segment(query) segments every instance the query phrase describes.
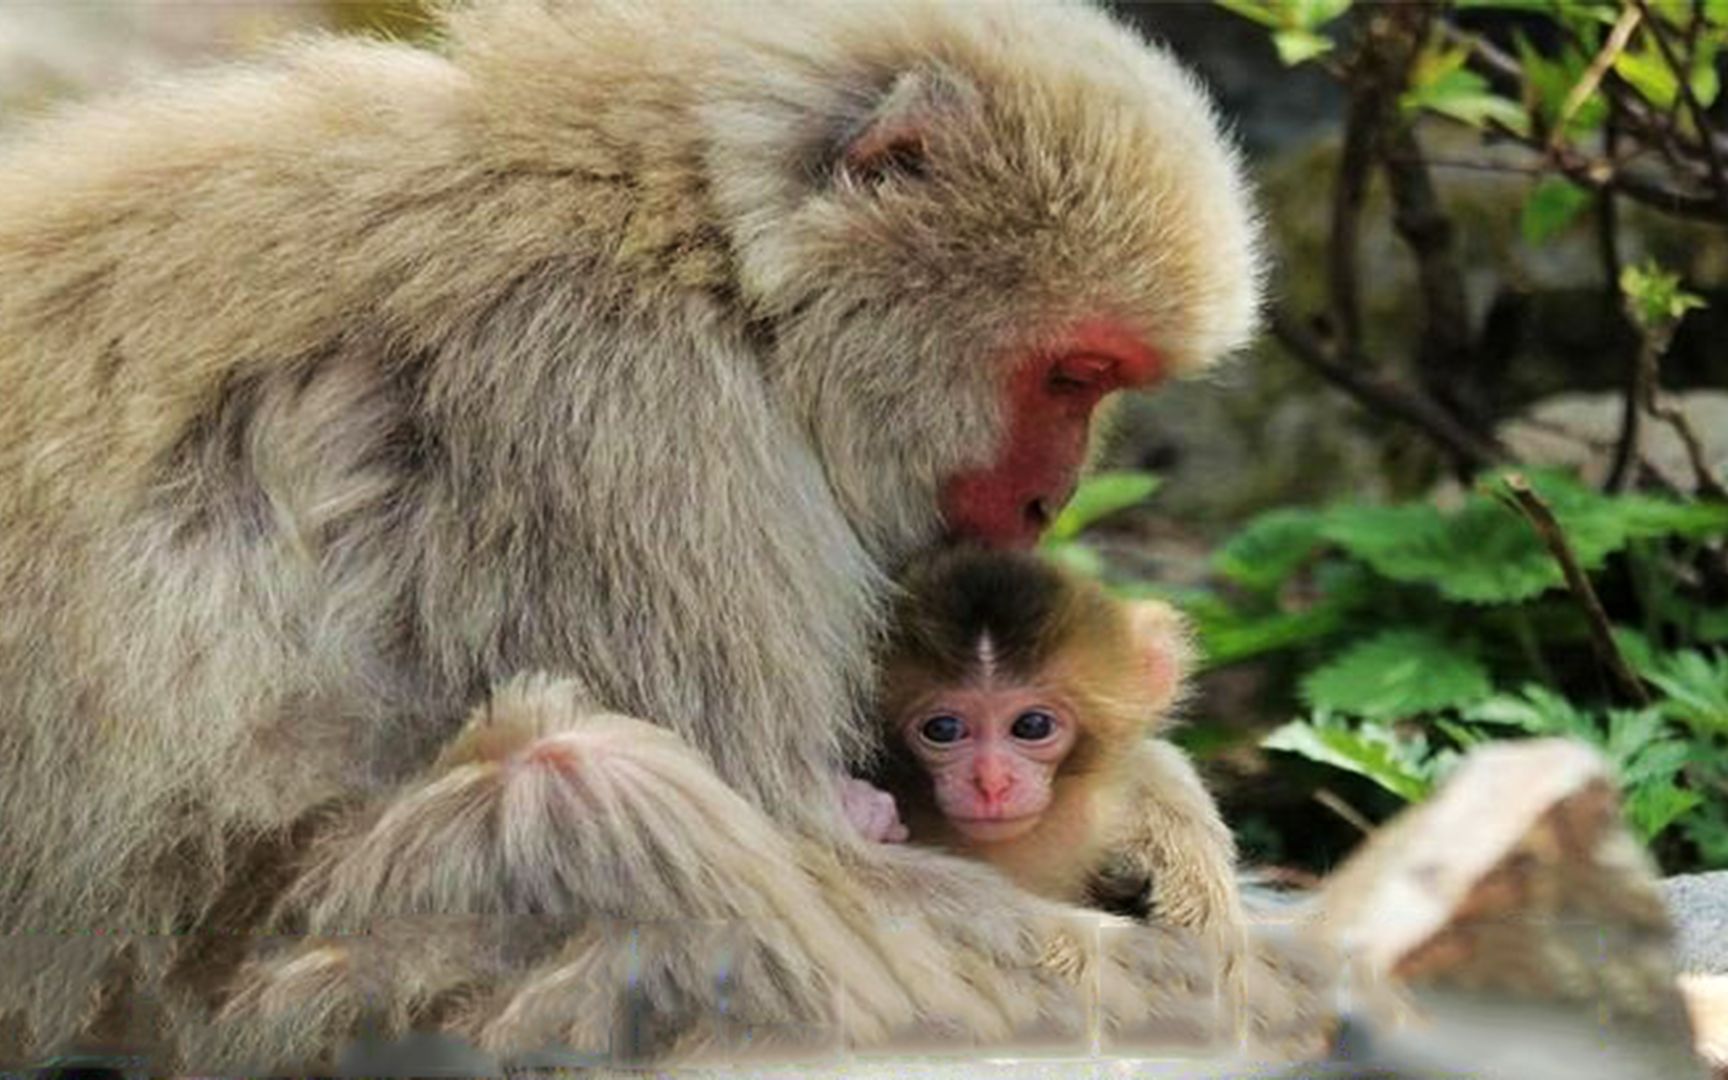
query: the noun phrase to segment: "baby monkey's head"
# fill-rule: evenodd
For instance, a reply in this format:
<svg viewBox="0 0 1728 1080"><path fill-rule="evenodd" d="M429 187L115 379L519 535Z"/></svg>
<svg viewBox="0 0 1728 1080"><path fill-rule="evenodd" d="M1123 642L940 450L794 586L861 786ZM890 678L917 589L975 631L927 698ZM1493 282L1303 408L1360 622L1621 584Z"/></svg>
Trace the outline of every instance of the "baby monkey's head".
<svg viewBox="0 0 1728 1080"><path fill-rule="evenodd" d="M1181 618L1162 602L1119 602L1095 583L1066 573L1031 554L959 548L943 551L911 566L902 583L882 671L879 701L890 744L929 777L934 806L960 836L971 843L992 844L1021 837L1036 826L1067 783L1109 769L1124 758L1124 748L1152 733L1174 699L1188 665L1188 648Z"/></svg>

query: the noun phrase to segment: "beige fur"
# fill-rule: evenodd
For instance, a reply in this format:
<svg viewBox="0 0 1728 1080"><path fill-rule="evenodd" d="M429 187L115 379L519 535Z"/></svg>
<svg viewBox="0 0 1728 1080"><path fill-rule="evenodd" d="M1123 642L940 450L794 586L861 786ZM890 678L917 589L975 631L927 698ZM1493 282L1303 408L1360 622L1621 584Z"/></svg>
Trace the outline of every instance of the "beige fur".
<svg viewBox="0 0 1728 1080"><path fill-rule="evenodd" d="M944 477L988 459L1002 427L993 355L1026 348L1066 316L1109 309L1184 367L1197 367L1251 330L1258 270L1237 168L1191 78L1090 9L1010 4L498 0L451 16L446 53L331 39L82 108L37 126L0 158L0 944L0 1057L10 1060L102 1034L117 1016L164 1068L328 1064L338 1042L365 1024L449 1026L505 1053L562 1036L620 1058L729 1055L752 1028L792 1045L877 1044L934 1027L993 1043L1030 1030L1087 1031L1094 985L1113 1026L1186 1006L1182 959L1149 929L1089 947L1071 912L1003 889L986 870L924 852L866 852L842 837L824 782L867 744L859 703L886 573L937 534L934 490ZM862 192L833 175L831 153L906 75L940 111L931 147L942 181ZM733 1011L718 1010L712 968L726 949L737 958ZM1054 974L1051 955L1093 957L1080 985Z"/></svg>

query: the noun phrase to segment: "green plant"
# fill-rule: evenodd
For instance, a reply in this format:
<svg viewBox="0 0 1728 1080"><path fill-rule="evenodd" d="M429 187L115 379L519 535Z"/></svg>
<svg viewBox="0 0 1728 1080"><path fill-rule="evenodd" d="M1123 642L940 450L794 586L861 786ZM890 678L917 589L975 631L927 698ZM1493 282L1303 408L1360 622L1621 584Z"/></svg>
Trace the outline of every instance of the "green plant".
<svg viewBox="0 0 1728 1080"><path fill-rule="evenodd" d="M1559 472L1536 472L1527 482L1560 527L1578 569L1601 589L1618 591L1613 610L1638 622L1614 627L1613 642L1637 676L1639 701L1629 702L1592 646L1590 617L1537 528L1502 498L1506 476L1489 473L1449 511L1425 501L1383 508L1345 505L1313 510L1277 510L1257 518L1219 549L1213 561L1220 587L1186 598L1211 665L1222 665L1282 652L1298 660L1294 695L1304 715L1273 731L1264 745L1359 774L1404 800L1421 799L1465 748L1509 735L1563 735L1590 741L1620 770L1629 820L1647 840L1670 840L1680 860L1728 865L1728 677L1728 612L1701 606L1684 593L1691 551L1728 536L1728 504L1600 493Z"/></svg>
<svg viewBox="0 0 1728 1080"><path fill-rule="evenodd" d="M1442 468L1475 486L1445 509L1433 502L1275 510L1251 521L1215 554L1217 586L1185 596L1213 666L1259 660L1275 677L1269 698L1299 716L1271 733L1264 745L1357 774L1404 801L1422 798L1465 749L1491 739L1562 734L1595 744L1621 773L1628 819L1671 868L1728 865L1728 490L1686 414L1661 394L1661 362L1686 314L1705 305L1676 272L1650 259L1623 261L1621 207L1708 227L1728 225L1728 140L1720 129L1721 62L1728 47L1728 0L1473 0L1394 4L1323 0L1217 0L1221 7L1265 27L1283 64L1319 66L1342 84L1345 103L1319 293L1274 311L1273 332L1287 354L1376 414L1426 435ZM1505 391L1515 359L1465 298L1484 281L1517 277L1507 265L1465 265L1438 170L1446 167L1527 177L1519 225L1525 245L1539 247L1588 223L1604 298L1618 298L1623 416L1601 492L1563 474L1526 470L1527 487L1504 472L1514 461L1497 428L1517 402ZM1418 318L1377 337L1364 328L1363 220L1374 181L1384 182L1391 227L1412 257ZM1690 484L1657 475L1642 458L1649 423L1671 427L1687 454ZM1475 132L1436 161L1423 142L1431 122Z"/></svg>

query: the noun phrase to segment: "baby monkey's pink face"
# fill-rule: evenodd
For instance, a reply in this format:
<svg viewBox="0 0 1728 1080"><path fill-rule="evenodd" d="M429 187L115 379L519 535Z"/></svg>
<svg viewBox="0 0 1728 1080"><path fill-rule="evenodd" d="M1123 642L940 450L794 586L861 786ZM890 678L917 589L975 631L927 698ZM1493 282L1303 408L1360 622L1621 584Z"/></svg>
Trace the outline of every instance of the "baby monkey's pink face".
<svg viewBox="0 0 1728 1080"><path fill-rule="evenodd" d="M963 837L980 844L1013 840L1034 828L1050 804L1057 770L1076 742L1077 730L1070 708L1055 695L1038 687L984 683L946 688L902 720L901 735L911 752L931 775L937 808Z"/></svg>

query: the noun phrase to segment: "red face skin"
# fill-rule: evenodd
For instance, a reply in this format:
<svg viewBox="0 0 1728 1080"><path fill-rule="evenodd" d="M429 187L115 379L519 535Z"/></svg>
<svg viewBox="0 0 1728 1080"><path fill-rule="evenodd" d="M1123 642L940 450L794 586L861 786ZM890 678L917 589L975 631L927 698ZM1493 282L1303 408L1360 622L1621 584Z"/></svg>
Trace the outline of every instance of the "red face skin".
<svg viewBox="0 0 1728 1080"><path fill-rule="evenodd" d="M1162 375L1162 362L1155 352L1115 323L1097 322L1081 325L1067 335L1061 348L1022 361L1007 386L1007 439L995 462L954 476L943 490L942 509L951 537L995 548L1030 548L1072 492L1086 455L1090 419L1099 401L1114 390L1150 385Z"/></svg>
<svg viewBox="0 0 1728 1080"><path fill-rule="evenodd" d="M906 745L931 776L937 807L960 836L979 845L1016 839L1035 827L1051 801L1056 770L1075 744L1077 730L1066 707L1036 687L988 684L950 688L905 719L901 732Z"/></svg>

